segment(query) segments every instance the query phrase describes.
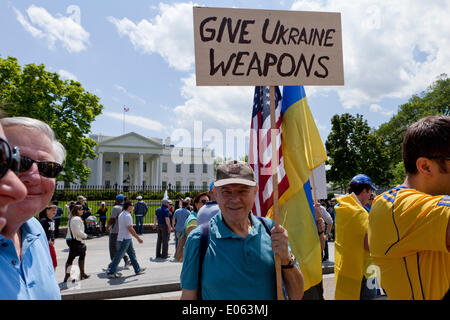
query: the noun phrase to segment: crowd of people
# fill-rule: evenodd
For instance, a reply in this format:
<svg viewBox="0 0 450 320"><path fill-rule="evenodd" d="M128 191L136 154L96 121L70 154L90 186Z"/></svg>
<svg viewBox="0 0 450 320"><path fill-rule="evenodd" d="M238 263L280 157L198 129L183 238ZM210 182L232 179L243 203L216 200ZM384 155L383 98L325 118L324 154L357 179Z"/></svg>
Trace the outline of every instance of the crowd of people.
<svg viewBox="0 0 450 320"><path fill-rule="evenodd" d="M313 208L324 261L328 258L326 247L328 239L335 240L335 299L375 299L383 289L388 299L442 299L450 290L450 116L430 116L419 120L406 130L402 148L406 177L402 184L376 196L377 188L366 174L358 174L349 181L347 195L331 199L330 204L317 202ZM321 283L304 291L304 275L291 249L287 230L269 219L255 216L251 212L259 189L251 166L244 162L229 160L217 166L215 181L211 183L209 192L197 194L194 198L177 199L174 204L168 199L163 199L155 214L153 229L157 230L156 258L167 259L170 235L174 232L176 247L174 258L183 263L180 278L183 299L277 299L281 291L287 299L321 298ZM66 151L49 126L41 121L25 117L0 118L0 284L0 299L62 299L55 273L57 265L54 243L59 234L60 206L51 202L57 175L62 172ZM132 266L137 276L146 271L137 261L132 238L142 245L143 219L149 209L140 196L134 204L119 193L107 221L107 209L104 203L97 212L102 232L109 232L109 249L111 261L105 270L109 278L118 278L117 267L120 261ZM69 250L64 281L69 281L74 258L78 257L79 276L81 281L90 277L85 272L87 245L86 222L91 214L85 198L81 196L71 205L66 240ZM371 267L379 268L380 276L375 278ZM282 278L283 290L279 290L277 276ZM276 259L280 266L280 275L276 270ZM133 223L132 211L135 215L136 227ZM40 212L39 219L33 217Z"/></svg>

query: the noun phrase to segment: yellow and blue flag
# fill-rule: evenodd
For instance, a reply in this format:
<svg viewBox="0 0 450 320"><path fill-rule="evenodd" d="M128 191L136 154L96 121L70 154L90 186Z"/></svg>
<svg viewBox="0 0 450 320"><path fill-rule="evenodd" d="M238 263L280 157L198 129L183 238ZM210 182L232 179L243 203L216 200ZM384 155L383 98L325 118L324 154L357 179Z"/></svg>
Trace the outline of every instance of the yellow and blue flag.
<svg viewBox="0 0 450 320"><path fill-rule="evenodd" d="M302 271L304 279L304 289L306 290L322 281L322 259L320 242L316 226L314 215L313 199L311 191L311 186L309 178L313 170L327 160L326 152L307 101L304 86L284 86L283 89L281 114L282 118L282 141L284 168L289 181L289 187L281 196L279 200L279 222L288 230L290 246L292 251L296 257ZM273 217L273 207L268 212L267 217Z"/></svg>

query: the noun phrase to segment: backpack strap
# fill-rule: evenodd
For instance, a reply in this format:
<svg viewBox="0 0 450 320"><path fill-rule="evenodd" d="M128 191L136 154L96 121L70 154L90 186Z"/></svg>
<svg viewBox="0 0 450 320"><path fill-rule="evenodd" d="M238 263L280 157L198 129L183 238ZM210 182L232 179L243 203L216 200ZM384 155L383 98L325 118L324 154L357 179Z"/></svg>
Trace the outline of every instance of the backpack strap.
<svg viewBox="0 0 450 320"><path fill-rule="evenodd" d="M205 255L209 245L210 237L210 223L208 222L201 225L200 245L199 248L199 260L198 281L198 300L202 300L201 286L202 272L202 267Z"/></svg>
<svg viewBox="0 0 450 320"><path fill-rule="evenodd" d="M269 227L264 219L265 218L259 217L261 216L256 216L258 219L263 225L266 231L269 235L270 237L271 233L270 229Z"/></svg>

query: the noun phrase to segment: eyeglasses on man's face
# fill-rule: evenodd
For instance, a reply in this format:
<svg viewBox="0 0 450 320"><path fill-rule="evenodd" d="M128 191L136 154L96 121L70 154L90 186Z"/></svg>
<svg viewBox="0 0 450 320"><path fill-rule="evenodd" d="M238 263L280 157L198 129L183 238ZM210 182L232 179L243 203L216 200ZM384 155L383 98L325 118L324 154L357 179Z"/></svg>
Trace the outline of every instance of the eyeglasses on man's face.
<svg viewBox="0 0 450 320"><path fill-rule="evenodd" d="M62 171L63 168L61 164L55 162L49 161L37 161L21 154L20 159L20 165L19 172L25 172L29 170L33 164L34 163L36 163L39 171L39 174L44 177L49 178L56 178L58 174Z"/></svg>

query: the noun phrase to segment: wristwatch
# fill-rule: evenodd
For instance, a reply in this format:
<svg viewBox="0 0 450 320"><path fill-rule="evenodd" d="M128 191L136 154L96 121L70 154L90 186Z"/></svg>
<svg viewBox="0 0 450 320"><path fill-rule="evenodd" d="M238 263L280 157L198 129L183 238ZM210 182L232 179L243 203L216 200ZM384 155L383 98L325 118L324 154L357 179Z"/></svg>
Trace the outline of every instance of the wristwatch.
<svg viewBox="0 0 450 320"><path fill-rule="evenodd" d="M291 258L288 264L286 265L281 265L281 268L284 269L289 269L293 268L296 264L296 260L294 256L291 253Z"/></svg>

